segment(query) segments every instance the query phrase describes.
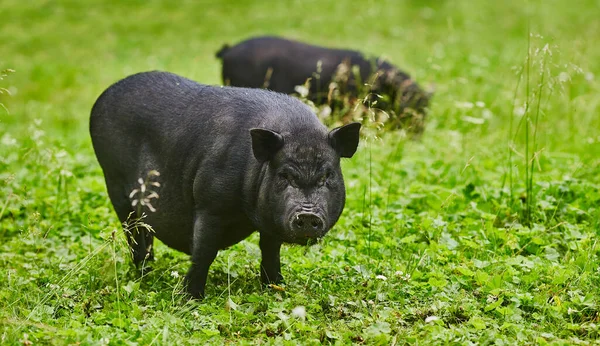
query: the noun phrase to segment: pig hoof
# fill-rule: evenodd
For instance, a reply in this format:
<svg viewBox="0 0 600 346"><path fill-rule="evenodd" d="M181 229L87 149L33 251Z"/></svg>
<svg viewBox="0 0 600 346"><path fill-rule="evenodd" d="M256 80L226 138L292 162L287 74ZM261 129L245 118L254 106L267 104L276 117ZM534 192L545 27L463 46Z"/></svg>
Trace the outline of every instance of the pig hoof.
<svg viewBox="0 0 600 346"><path fill-rule="evenodd" d="M204 291L197 286L190 282L187 276L184 280L184 285L185 291L190 298L194 300L202 300L204 297Z"/></svg>
<svg viewBox="0 0 600 346"><path fill-rule="evenodd" d="M197 290L193 290L188 288L186 291L189 298L193 300L202 300L204 297L204 293Z"/></svg>
<svg viewBox="0 0 600 346"><path fill-rule="evenodd" d="M261 281L263 285L267 286L271 284L273 284L277 285L283 283L284 280L282 276L280 275L270 278L264 274L261 277Z"/></svg>
<svg viewBox="0 0 600 346"><path fill-rule="evenodd" d="M280 275L270 280L265 277L262 277L261 280L263 285L269 287L272 285L275 286L277 286L285 282L282 276Z"/></svg>

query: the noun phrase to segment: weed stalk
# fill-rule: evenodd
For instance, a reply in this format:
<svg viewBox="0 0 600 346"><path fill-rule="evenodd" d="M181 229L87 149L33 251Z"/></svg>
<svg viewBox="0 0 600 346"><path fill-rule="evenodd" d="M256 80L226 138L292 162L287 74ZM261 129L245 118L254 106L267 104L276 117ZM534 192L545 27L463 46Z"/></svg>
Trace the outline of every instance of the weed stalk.
<svg viewBox="0 0 600 346"><path fill-rule="evenodd" d="M528 168L529 160L529 143L530 121L529 117L530 91L530 76L531 54L531 33L529 27L529 22L528 20L527 29L527 48L526 71L526 99L524 116L525 120L525 179L526 191L525 204L524 217L525 225L530 226L530 196L531 196L529 188L529 172Z"/></svg>
<svg viewBox="0 0 600 346"><path fill-rule="evenodd" d="M544 84L545 70L547 59L547 55L545 50L543 50L544 56L542 64L541 74L540 81L538 87L538 98L536 108L536 112L534 120L533 141L533 153L530 162L530 167L525 168L530 169L528 185L527 190L527 200L529 203L529 218L531 218L531 206L533 203L534 194L533 196L534 169L537 156L537 133L539 121L539 116L542 96Z"/></svg>

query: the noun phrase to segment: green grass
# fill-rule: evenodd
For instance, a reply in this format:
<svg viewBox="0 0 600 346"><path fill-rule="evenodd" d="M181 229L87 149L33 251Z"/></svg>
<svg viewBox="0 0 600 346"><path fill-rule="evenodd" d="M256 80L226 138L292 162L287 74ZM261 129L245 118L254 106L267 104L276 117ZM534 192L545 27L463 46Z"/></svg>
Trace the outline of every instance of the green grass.
<svg viewBox="0 0 600 346"><path fill-rule="evenodd" d="M9 112L0 107L0 344L160 344L233 343L316 344L320 343L417 344L593 344L600 338L600 88L599 8L597 1L330 1L274 2L142 1L28 1L4 0L0 3L0 70L16 70L0 80L1 102ZM234 43L257 34L277 34L329 46L350 47L386 57L410 73L422 86L434 85L436 92L422 141L406 141L400 133L377 134L364 140L355 158L344 162L348 201L342 218L321 244L311 247L286 247L282 252L285 291L263 289L259 283L257 234L222 253L210 269L206 300L188 303L181 294L182 277L189 265L187 256L158 244L153 271L141 279L130 262L122 230L109 202L87 131L90 108L101 92L113 82L137 71L164 69L208 84L220 84L220 65L213 55L224 42Z"/></svg>

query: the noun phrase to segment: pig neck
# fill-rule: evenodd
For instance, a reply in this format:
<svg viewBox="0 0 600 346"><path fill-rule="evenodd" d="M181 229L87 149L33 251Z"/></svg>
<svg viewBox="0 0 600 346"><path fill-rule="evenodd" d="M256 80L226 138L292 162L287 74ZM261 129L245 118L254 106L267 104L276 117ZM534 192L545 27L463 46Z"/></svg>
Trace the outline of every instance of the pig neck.
<svg viewBox="0 0 600 346"><path fill-rule="evenodd" d="M264 195L270 179L264 180L268 177L269 165L268 161L261 163L253 159L253 162L248 165L243 187L242 198L243 208L246 215L251 221L254 227L257 229L264 227L262 217L259 206L261 203L265 203L268 196Z"/></svg>

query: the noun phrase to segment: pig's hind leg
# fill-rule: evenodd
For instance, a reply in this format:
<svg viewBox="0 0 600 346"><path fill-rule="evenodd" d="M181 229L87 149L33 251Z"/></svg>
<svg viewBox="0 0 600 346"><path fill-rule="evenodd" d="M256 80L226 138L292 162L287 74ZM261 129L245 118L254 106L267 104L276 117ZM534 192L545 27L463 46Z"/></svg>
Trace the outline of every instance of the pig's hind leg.
<svg viewBox="0 0 600 346"><path fill-rule="evenodd" d="M219 245L223 236L223 226L219 219L212 217L207 213L197 212L195 217L193 233L193 240L191 248L192 255L191 257L192 263L185 279L185 284L187 291L195 299L203 298L208 274L209 267L217 256Z"/></svg>
<svg viewBox="0 0 600 346"><path fill-rule="evenodd" d="M144 273L152 269L146 266L144 262L154 260L153 241L153 233L137 214L125 189L117 188L121 185L110 183L107 177L108 192L114 208L122 224L131 253L133 261L137 268L141 268Z"/></svg>

